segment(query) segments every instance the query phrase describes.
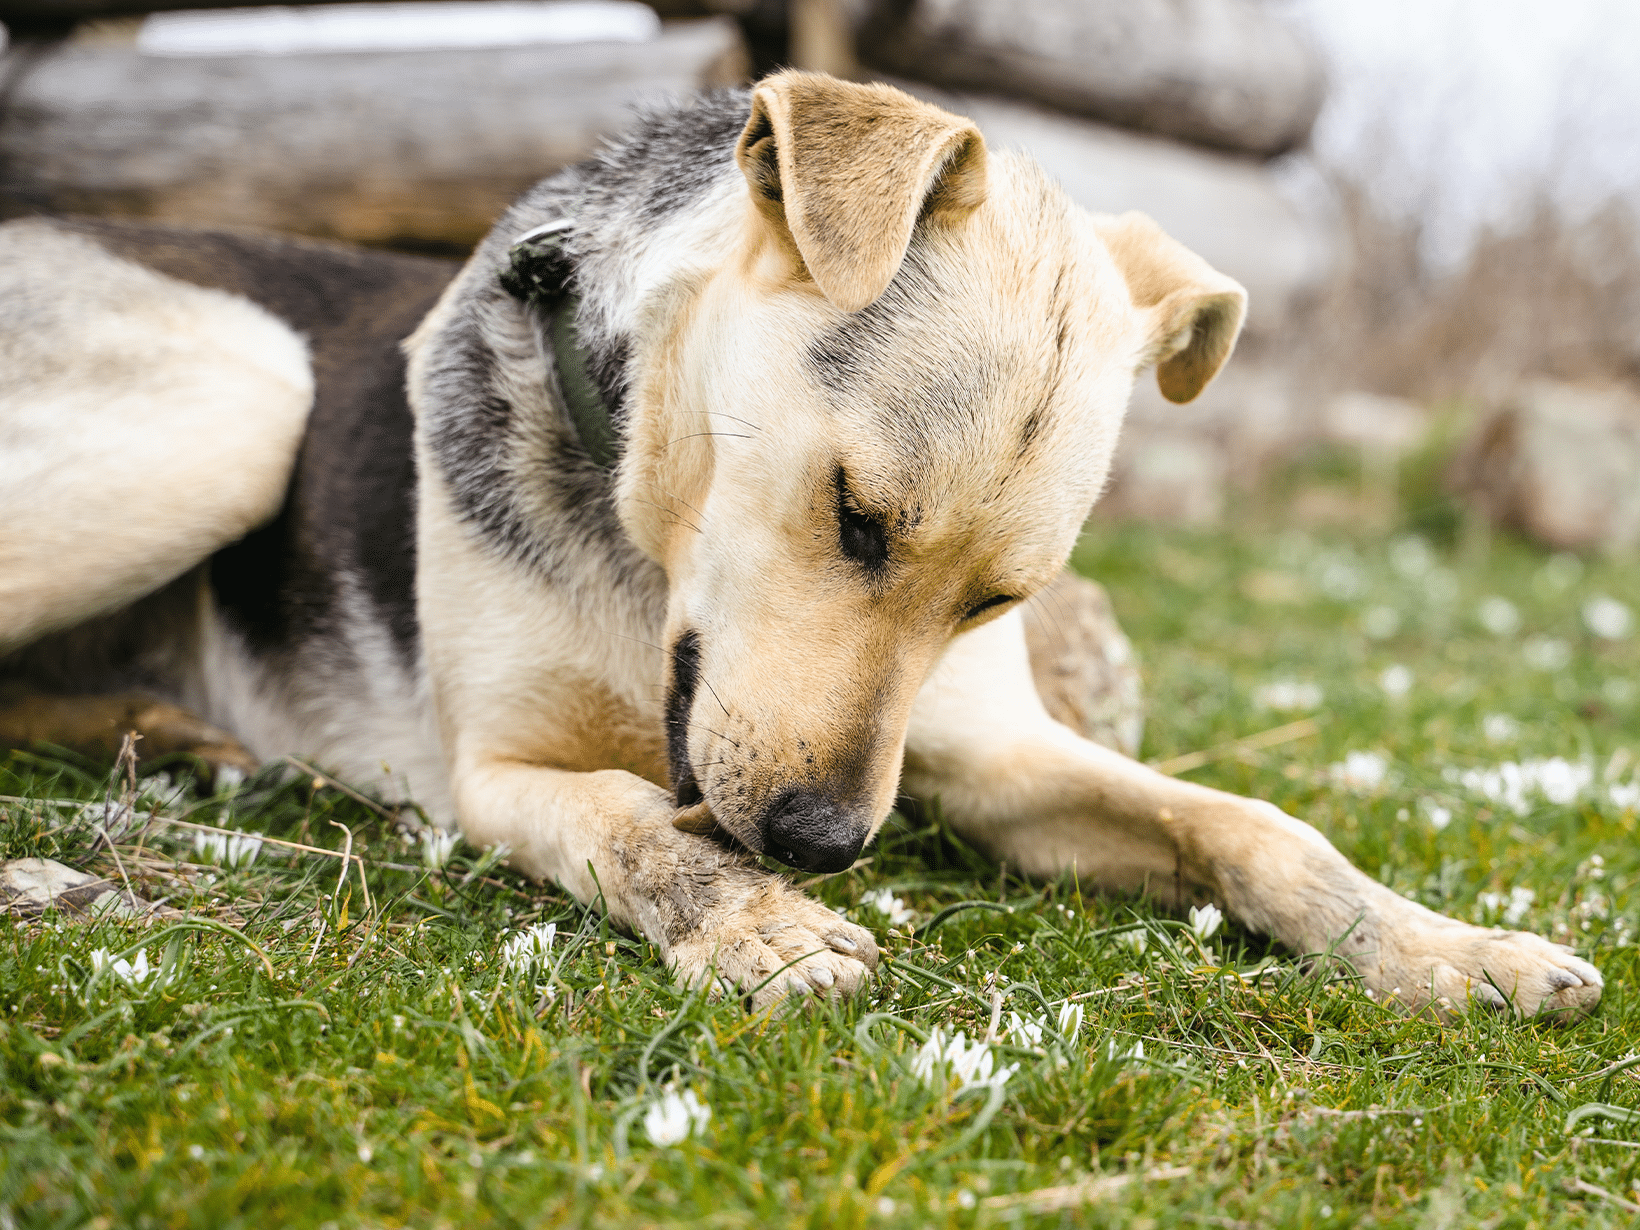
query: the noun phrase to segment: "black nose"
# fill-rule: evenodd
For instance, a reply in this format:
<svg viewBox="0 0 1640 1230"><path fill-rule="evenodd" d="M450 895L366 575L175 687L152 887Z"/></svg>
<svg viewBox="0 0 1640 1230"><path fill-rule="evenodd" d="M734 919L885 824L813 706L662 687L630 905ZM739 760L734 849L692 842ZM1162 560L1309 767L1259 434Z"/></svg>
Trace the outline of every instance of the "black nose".
<svg viewBox="0 0 1640 1230"><path fill-rule="evenodd" d="M789 791L775 800L768 811L763 826L766 853L802 871L827 873L846 870L855 863L870 827L848 810L826 797L801 791Z"/></svg>

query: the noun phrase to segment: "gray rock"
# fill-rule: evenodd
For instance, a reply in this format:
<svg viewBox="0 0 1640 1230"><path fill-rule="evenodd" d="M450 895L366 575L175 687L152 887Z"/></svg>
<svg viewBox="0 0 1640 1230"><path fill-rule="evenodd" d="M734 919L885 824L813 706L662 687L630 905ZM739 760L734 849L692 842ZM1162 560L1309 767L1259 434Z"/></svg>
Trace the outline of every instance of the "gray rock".
<svg viewBox="0 0 1640 1230"><path fill-rule="evenodd" d="M1640 395L1621 387L1600 388L1536 381L1521 388L1496 411L1480 422L1456 457L1448 473L1449 485L1494 524L1514 528L1545 544L1562 549L1595 549L1624 554L1640 548Z"/></svg>
<svg viewBox="0 0 1640 1230"><path fill-rule="evenodd" d="M1065 111L1206 146L1270 157L1305 142L1323 101L1326 81L1320 56L1273 7L1244 0L912 0L881 3L859 36L858 51L864 63L946 86L1026 97Z"/></svg>
<svg viewBox="0 0 1640 1230"><path fill-rule="evenodd" d="M1094 741L1130 756L1138 755L1144 721L1141 677L1132 645L1120 629L1106 592L1095 582L1066 571L1024 605L1023 612L1030 661L1037 689L1051 717Z"/></svg>
<svg viewBox="0 0 1640 1230"><path fill-rule="evenodd" d="M107 916L130 918L153 915L180 916L179 912L147 901L107 879L91 875L49 859L26 858L0 863L0 910L26 918L37 917L49 910L57 910L70 917L89 919Z"/></svg>

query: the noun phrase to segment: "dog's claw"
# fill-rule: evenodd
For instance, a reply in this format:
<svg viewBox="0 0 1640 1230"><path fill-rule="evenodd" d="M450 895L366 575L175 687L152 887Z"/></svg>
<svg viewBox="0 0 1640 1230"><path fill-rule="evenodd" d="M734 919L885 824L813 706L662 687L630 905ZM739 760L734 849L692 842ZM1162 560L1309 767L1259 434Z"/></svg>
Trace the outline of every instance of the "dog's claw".
<svg viewBox="0 0 1640 1230"><path fill-rule="evenodd" d="M679 831L701 836L708 836L715 832L719 827L708 803L704 802L679 810L674 816L672 821L673 827Z"/></svg>

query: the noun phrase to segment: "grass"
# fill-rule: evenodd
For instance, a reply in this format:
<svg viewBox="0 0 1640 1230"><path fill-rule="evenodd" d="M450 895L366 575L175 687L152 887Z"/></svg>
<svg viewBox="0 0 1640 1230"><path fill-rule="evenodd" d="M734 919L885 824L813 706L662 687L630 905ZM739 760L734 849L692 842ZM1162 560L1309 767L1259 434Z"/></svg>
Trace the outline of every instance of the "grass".
<svg viewBox="0 0 1640 1230"><path fill-rule="evenodd" d="M1622 793L1640 737L1640 641L1595 637L1583 609L1602 594L1640 610L1640 579L1620 564L1553 558L1508 540L1458 549L1433 538L1104 526L1089 531L1075 563L1105 581L1144 661L1151 708L1144 755L1156 759L1219 745L1305 715L1259 707L1259 693L1275 681L1318 686L1316 733L1272 749L1219 756L1191 778L1266 798L1313 822L1371 874L1426 904L1478 922L1515 910L1521 925L1575 944L1605 971L1606 999L1593 1018L1565 1027L1482 1015L1449 1026L1387 1013L1349 983L1306 976L1287 954L1231 927L1205 941L1145 900L1083 900L1074 884L1007 881L931 817L892 820L865 866L812 890L877 931L889 956L869 998L804 1014L755 1016L675 989L652 952L556 892L518 880L468 848L434 871L376 810L325 783L268 772L229 796L195 797L150 778L113 856L94 828L110 790L108 767L16 752L0 769L0 815L0 859L41 855L131 879L200 922L140 926L60 918L0 922L0 1226L707 1225L1558 1226L1633 1225L1640 1200L1640 1117L1568 1117L1588 1103L1640 1108L1640 1068L1610 1069L1640 1049L1640 856L1635 807ZM1001 1087L929 1086L911 1067L927 1031L985 1033L999 991L1003 1014L1049 1017L1038 1046L1013 1031L992 1058L1019 1067ZM217 867L188 831L147 816L246 830L356 855L358 863L268 844L248 867ZM1455 773L1562 757L1576 797L1527 792L1515 807ZM667 1087L694 1092L712 1115L698 1134L670 1147L650 1142L644 1118ZM550 922L557 932L544 964L504 961L505 937ZM97 949L158 968L134 987L92 959ZM915 939L873 905L883 888L914 912ZM1073 997L1086 1014L1073 1042L1053 1028L1060 1004Z"/></svg>

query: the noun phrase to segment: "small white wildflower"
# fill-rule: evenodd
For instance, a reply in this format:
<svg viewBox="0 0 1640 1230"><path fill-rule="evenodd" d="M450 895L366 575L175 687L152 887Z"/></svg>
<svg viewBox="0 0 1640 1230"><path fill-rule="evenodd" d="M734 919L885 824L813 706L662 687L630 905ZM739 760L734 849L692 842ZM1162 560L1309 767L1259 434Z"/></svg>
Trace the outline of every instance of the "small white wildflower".
<svg viewBox="0 0 1640 1230"><path fill-rule="evenodd" d="M1360 569L1353 560L1343 555L1334 554L1322 558L1317 571L1317 584L1325 595L1337 601L1351 601L1357 599L1365 592L1366 584Z"/></svg>
<svg viewBox="0 0 1640 1230"><path fill-rule="evenodd" d="M876 1206L878 1214L885 1217L892 1216L896 1207L895 1202L891 1197L883 1196L878 1199Z"/></svg>
<svg viewBox="0 0 1640 1230"><path fill-rule="evenodd" d="M1142 1041L1136 1041L1130 1048L1119 1048L1113 1038L1107 1044L1107 1056L1110 1060L1126 1064L1143 1062L1145 1055Z"/></svg>
<svg viewBox="0 0 1640 1230"><path fill-rule="evenodd" d="M700 1101L692 1089L687 1089L680 1094L669 1088L663 1096L652 1104L645 1113L643 1121L646 1134L652 1143L658 1146L670 1146L680 1142L690 1135L702 1133L712 1116L711 1106Z"/></svg>
<svg viewBox="0 0 1640 1230"><path fill-rule="evenodd" d="M1191 907L1188 914L1190 927L1199 940L1205 941L1213 936L1219 929L1222 924L1224 916L1214 904L1208 904L1202 907Z"/></svg>
<svg viewBox="0 0 1640 1230"><path fill-rule="evenodd" d="M1370 792L1384 785L1388 774L1388 762L1381 754L1368 751L1350 751L1344 761L1329 766L1328 774L1335 785L1361 792Z"/></svg>
<svg viewBox="0 0 1640 1230"><path fill-rule="evenodd" d="M188 1151L190 1158L197 1161L203 1159L205 1152L204 1148L200 1145L196 1143L189 1146Z"/></svg>
<svg viewBox="0 0 1640 1230"><path fill-rule="evenodd" d="M1146 933L1141 927L1115 935L1115 940L1132 950L1136 955L1144 953L1149 945Z"/></svg>
<svg viewBox="0 0 1640 1230"><path fill-rule="evenodd" d="M1426 796L1419 799L1419 806L1431 827L1437 831L1442 831L1449 825L1452 819L1452 813L1450 809L1440 804L1434 799Z"/></svg>
<svg viewBox="0 0 1640 1230"><path fill-rule="evenodd" d="M1082 1005L1066 1002L1060 1009L1057 1023L1059 1032L1067 1044L1074 1043L1084 1020L1084 1009Z"/></svg>
<svg viewBox="0 0 1640 1230"><path fill-rule="evenodd" d="M195 832L194 845L196 852L212 864L223 865L231 869L246 867L254 863L263 844L264 835L259 833L241 833L231 834Z"/></svg>
<svg viewBox="0 0 1640 1230"><path fill-rule="evenodd" d="M1571 648L1566 641L1556 638L1539 636L1527 639L1522 649L1522 657L1528 667L1548 673L1558 673L1569 665L1571 658Z"/></svg>
<svg viewBox="0 0 1640 1230"><path fill-rule="evenodd" d="M1582 607L1582 617L1586 626L1595 636L1608 640L1625 640L1632 634L1634 626L1634 614L1626 604L1607 595L1598 595L1589 599Z"/></svg>
<svg viewBox="0 0 1640 1230"><path fill-rule="evenodd" d="M1413 686L1414 678L1412 671L1403 664L1393 664L1379 674L1378 685L1391 700L1400 700L1408 694Z"/></svg>
<svg viewBox="0 0 1640 1230"><path fill-rule="evenodd" d="M986 1086L1001 1087L1018 1069L1018 1063L996 1068L992 1049L980 1039L968 1044L965 1032L960 1031L948 1042L937 1026L912 1061L911 1070L927 1087L938 1090L948 1087L954 1079L961 1089Z"/></svg>
<svg viewBox="0 0 1640 1230"><path fill-rule="evenodd" d="M1010 1012L1009 1037L1014 1045L1032 1048L1041 1048L1045 1021L1039 1019L1022 1019L1017 1012Z"/></svg>
<svg viewBox="0 0 1640 1230"><path fill-rule="evenodd" d="M368 1164L373 1158L373 1149L367 1142L360 1142L357 1148L357 1156L360 1162Z"/></svg>
<svg viewBox="0 0 1640 1230"><path fill-rule="evenodd" d="M1508 906L1503 911L1503 922L1510 927L1518 926L1535 901L1535 892L1528 888L1516 886L1510 889Z"/></svg>
<svg viewBox="0 0 1640 1230"><path fill-rule="evenodd" d="M1390 561L1396 572L1410 579L1424 576L1436 563L1434 553L1424 539L1416 535L1409 535L1395 541L1390 548Z"/></svg>
<svg viewBox="0 0 1640 1230"><path fill-rule="evenodd" d="M459 839L457 833L425 828L420 834L421 854L423 864L430 870L437 870L447 865Z"/></svg>
<svg viewBox="0 0 1640 1230"><path fill-rule="evenodd" d="M1513 741L1520 733L1519 723L1511 716L1499 713L1492 713L1484 716L1482 720L1482 733L1489 742L1498 743Z"/></svg>
<svg viewBox="0 0 1640 1230"><path fill-rule="evenodd" d="M1398 632L1401 624L1401 615L1394 607L1379 605L1366 608L1361 617L1361 627L1364 634L1371 639L1382 640L1392 637Z"/></svg>
<svg viewBox="0 0 1640 1230"><path fill-rule="evenodd" d="M110 967L115 976L132 988L140 988L155 971L149 965L146 955L146 949L138 951L136 962L132 963L122 958L113 959Z"/></svg>
<svg viewBox="0 0 1640 1230"><path fill-rule="evenodd" d="M1513 635L1521 627L1521 618L1518 608L1506 598L1494 595L1483 599L1477 610L1477 620L1486 631L1497 637Z"/></svg>
<svg viewBox="0 0 1640 1230"><path fill-rule="evenodd" d="M1620 810L1625 810L1640 807L1640 781L1632 780L1626 783L1612 783L1607 787L1608 797L1612 805Z"/></svg>
<svg viewBox="0 0 1640 1230"><path fill-rule="evenodd" d="M536 924L507 938L502 945L501 954L504 968L510 969L516 966L530 967L541 963L550 953L556 934L556 923L550 923L545 925Z"/></svg>
<svg viewBox="0 0 1640 1230"><path fill-rule="evenodd" d="M887 917L891 925L898 926L910 921L914 914L905 904L902 899L894 895L890 889L884 888L865 894L863 899L866 904Z"/></svg>
<svg viewBox="0 0 1640 1230"><path fill-rule="evenodd" d="M1315 710L1320 707L1324 699L1322 689L1314 682L1279 679L1259 687L1253 694L1253 702L1259 708L1278 712Z"/></svg>
<svg viewBox="0 0 1640 1230"><path fill-rule="evenodd" d="M976 1207L977 1200L973 1192L966 1189L961 1189L956 1196L956 1202L960 1208L967 1210L971 1210Z"/></svg>

